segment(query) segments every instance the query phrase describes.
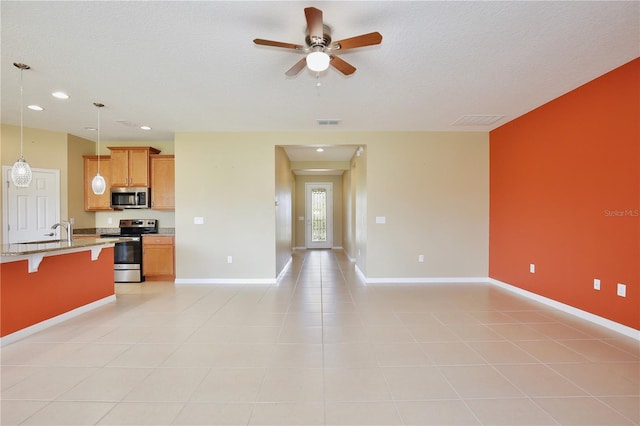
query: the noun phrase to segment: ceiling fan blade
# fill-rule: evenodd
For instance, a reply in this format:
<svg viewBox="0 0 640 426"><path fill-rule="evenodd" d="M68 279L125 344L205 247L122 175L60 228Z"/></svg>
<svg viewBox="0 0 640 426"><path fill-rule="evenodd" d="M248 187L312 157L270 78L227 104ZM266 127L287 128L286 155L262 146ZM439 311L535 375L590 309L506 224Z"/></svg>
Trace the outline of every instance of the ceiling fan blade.
<svg viewBox="0 0 640 426"><path fill-rule="evenodd" d="M382 35L378 32L373 32L371 33L365 34L342 40L338 41L332 43L332 47L335 49L343 50L373 45L380 44L382 40Z"/></svg>
<svg viewBox="0 0 640 426"><path fill-rule="evenodd" d="M322 11L316 8L312 7L308 7L304 9L307 22L307 26L309 34L311 40L317 39L322 40L324 35L323 26L323 15Z"/></svg>
<svg viewBox="0 0 640 426"><path fill-rule="evenodd" d="M300 45L289 43L275 41L262 39L254 39L253 41L255 44L268 46L284 48L298 50L304 50L304 47Z"/></svg>
<svg viewBox="0 0 640 426"><path fill-rule="evenodd" d="M290 76L294 76L298 74L306 65L306 57L304 57L294 65L288 70L286 71L285 75Z"/></svg>
<svg viewBox="0 0 640 426"><path fill-rule="evenodd" d="M345 75L349 75L353 74L357 69L353 66L340 58L334 55L330 55L331 60L329 64Z"/></svg>

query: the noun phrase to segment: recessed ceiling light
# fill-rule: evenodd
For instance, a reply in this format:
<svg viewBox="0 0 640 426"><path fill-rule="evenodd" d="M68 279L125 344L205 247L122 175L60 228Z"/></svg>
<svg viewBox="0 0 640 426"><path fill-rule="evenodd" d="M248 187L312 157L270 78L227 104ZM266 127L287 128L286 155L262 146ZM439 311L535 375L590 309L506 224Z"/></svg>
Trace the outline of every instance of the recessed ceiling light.
<svg viewBox="0 0 640 426"><path fill-rule="evenodd" d="M57 91L52 93L52 96L59 99L69 99L69 95L66 93L61 91Z"/></svg>
<svg viewBox="0 0 640 426"><path fill-rule="evenodd" d="M153 129L149 126L143 125L144 126L140 126L140 129L147 131L151 130Z"/></svg>
<svg viewBox="0 0 640 426"><path fill-rule="evenodd" d="M317 148L316 151L319 152L324 152L324 149L322 148Z"/></svg>
<svg viewBox="0 0 640 426"><path fill-rule="evenodd" d="M43 111L44 109L44 108L38 105L28 105L27 108L36 111Z"/></svg>

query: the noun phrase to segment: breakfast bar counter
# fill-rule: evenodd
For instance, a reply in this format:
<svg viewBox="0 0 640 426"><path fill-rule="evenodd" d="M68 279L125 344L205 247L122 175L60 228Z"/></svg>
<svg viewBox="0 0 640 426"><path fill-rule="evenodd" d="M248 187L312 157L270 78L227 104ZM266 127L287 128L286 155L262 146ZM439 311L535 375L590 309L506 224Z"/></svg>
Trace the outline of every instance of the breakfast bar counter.
<svg viewBox="0 0 640 426"><path fill-rule="evenodd" d="M65 241L41 241L2 245L0 271L0 345L4 345L56 323L101 305L115 300L114 271L114 246L121 238L79 238L69 242Z"/></svg>

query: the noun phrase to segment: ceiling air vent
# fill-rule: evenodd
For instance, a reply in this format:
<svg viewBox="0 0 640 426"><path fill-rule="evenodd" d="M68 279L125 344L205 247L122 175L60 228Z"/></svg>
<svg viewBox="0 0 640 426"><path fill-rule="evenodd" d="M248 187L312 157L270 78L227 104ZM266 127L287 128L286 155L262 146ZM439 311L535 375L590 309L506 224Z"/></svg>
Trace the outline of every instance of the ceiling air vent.
<svg viewBox="0 0 640 426"><path fill-rule="evenodd" d="M321 126L325 126L327 125L332 126L339 125L341 121L340 119L317 119L317 124Z"/></svg>
<svg viewBox="0 0 640 426"><path fill-rule="evenodd" d="M464 115L453 123L451 124L454 126L475 126L490 125L498 121L504 117L500 115Z"/></svg>
<svg viewBox="0 0 640 426"><path fill-rule="evenodd" d="M118 120L115 120L115 122L121 125L128 127L138 127L138 125L137 124L127 120L123 120L122 119Z"/></svg>

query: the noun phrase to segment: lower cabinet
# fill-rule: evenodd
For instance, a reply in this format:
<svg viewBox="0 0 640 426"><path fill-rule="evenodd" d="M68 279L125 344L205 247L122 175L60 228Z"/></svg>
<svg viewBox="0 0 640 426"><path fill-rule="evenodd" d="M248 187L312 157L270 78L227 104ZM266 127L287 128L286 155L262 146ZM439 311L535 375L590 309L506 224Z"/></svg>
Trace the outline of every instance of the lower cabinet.
<svg viewBox="0 0 640 426"><path fill-rule="evenodd" d="M143 251L143 272L145 279L150 281L175 280L175 260L174 237L169 235L143 235L142 239Z"/></svg>

